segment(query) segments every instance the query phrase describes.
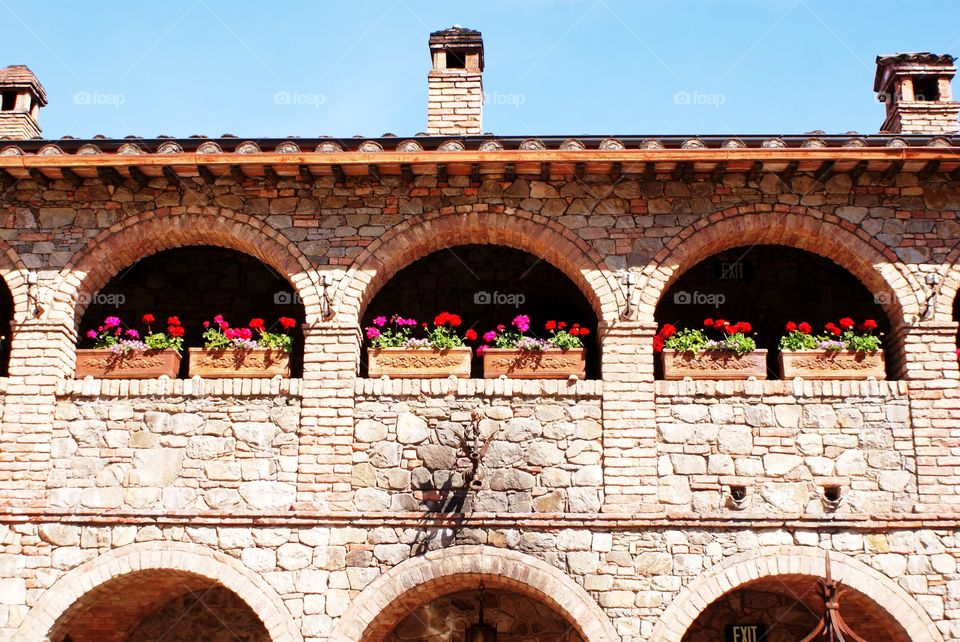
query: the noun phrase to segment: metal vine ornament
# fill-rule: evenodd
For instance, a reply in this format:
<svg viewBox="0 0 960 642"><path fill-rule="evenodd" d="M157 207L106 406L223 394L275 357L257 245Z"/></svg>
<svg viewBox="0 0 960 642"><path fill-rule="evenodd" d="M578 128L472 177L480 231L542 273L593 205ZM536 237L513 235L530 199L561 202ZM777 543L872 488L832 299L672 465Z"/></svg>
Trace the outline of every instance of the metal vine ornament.
<svg viewBox="0 0 960 642"><path fill-rule="evenodd" d="M839 598L848 591L839 589L839 583L832 580L829 553L827 553L825 578L818 581L821 596L824 602L824 613L814 630L800 642L867 642L854 633L845 622L840 612Z"/></svg>

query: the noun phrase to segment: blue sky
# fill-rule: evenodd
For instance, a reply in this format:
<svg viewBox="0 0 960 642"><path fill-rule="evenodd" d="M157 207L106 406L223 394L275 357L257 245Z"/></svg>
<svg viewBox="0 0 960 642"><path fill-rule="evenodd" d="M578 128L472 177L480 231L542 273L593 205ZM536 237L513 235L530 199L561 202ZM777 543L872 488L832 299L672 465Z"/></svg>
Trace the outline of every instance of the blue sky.
<svg viewBox="0 0 960 642"><path fill-rule="evenodd" d="M425 128L428 32L457 24L483 31L486 49L484 130L499 134L644 134L801 133L810 130L876 132L884 114L872 93L875 55L903 50L960 54L960 3L955 0L691 0L684 2L633 0L443 0L355 0L351 2L247 2L223 0L165 0L161 2L0 0L0 65L27 63L44 84L50 101L41 118L45 136L208 135L234 134L243 137L412 134Z"/></svg>

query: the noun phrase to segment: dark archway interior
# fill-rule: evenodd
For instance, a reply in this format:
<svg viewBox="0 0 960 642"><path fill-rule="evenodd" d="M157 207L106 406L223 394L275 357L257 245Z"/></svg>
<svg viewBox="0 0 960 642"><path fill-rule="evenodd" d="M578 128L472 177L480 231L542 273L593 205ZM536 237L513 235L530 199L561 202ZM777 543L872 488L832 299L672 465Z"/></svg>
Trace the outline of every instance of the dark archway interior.
<svg viewBox="0 0 960 642"><path fill-rule="evenodd" d="M599 378L599 352L596 338L597 319L592 307L577 285L558 269L534 255L515 249L489 245L463 245L435 252L407 266L384 285L368 306L362 320L362 327L368 327L376 316L397 314L423 321L432 321L435 315L443 311L459 314L465 323L462 329L473 328L480 335L500 324L509 324L517 314L527 314L531 319L531 334L543 337L550 335L543 328L547 320L565 320L569 323L577 322L592 331L585 341L587 352L587 378ZM480 377L482 370L478 359L474 359L473 376Z"/></svg>
<svg viewBox="0 0 960 642"><path fill-rule="evenodd" d="M795 642L812 633L825 610L816 578L796 575L764 578L732 591L717 599L700 614L684 635L682 642L714 642L732 638L727 636L728 627L735 626L740 628L741 637L735 639L751 642L755 639L747 632L766 629L766 636L758 638L756 642ZM844 592L840 599L840 613L847 625L864 640L891 642L908 642L909 638L900 624L870 598L857 591L843 587Z"/></svg>
<svg viewBox="0 0 960 642"><path fill-rule="evenodd" d="M85 337L87 331L100 325L106 316L115 315L142 331L141 316L146 313L154 314L158 321L153 330L164 327L164 322L169 315L178 315L186 331L184 347L202 347L203 322L220 313L234 326L246 325L253 317L263 318L269 328L281 316L293 317L299 324L293 329L294 347L291 357L291 376L297 377L302 374L303 354L303 337L300 325L304 322L305 312L291 285L271 268L255 258L233 250L210 246L193 246L162 251L141 260L120 273L98 292L83 316L80 327L80 347L88 347L93 343ZM188 361L183 359L180 376L186 377Z"/></svg>
<svg viewBox="0 0 960 642"><path fill-rule="evenodd" d="M955 297L954 301L953 312L953 321L960 321L960 292ZM958 330L957 341L956 340L958 351L958 358L960 358L960 330Z"/></svg>
<svg viewBox="0 0 960 642"><path fill-rule="evenodd" d="M722 318L732 322L745 321L752 323L758 347L768 349L768 378L779 378L778 342L788 321L808 321L818 333L825 323L849 316L859 323L868 318L876 320L881 333L887 334L891 327L880 302L884 293L874 294L844 268L830 260L809 252L782 246L759 245L735 248L718 253L697 264L679 277L663 296L656 310L655 317L658 324L670 323L678 327L702 328L705 318ZM656 376L661 377L661 366L658 358L655 363Z"/></svg>
<svg viewBox="0 0 960 642"><path fill-rule="evenodd" d="M12 295L4 280L0 279L0 338L0 376L7 376L9 372L9 368L10 350L12 342L12 324L14 313L14 303Z"/></svg>
<svg viewBox="0 0 960 642"><path fill-rule="evenodd" d="M549 606L530 597L509 591L487 589L483 595L484 622L496 628L498 642L584 642L575 627ZM412 610L385 638L383 642L444 642L463 640L468 627L478 622L479 590L468 590L441 596Z"/></svg>
<svg viewBox="0 0 960 642"><path fill-rule="evenodd" d="M167 640L181 642L269 642L270 636L257 614L238 596L228 589L208 579L179 571L151 569L119 577L102 584L84 595L59 618L48 636L50 640L77 642L158 642Z"/></svg>

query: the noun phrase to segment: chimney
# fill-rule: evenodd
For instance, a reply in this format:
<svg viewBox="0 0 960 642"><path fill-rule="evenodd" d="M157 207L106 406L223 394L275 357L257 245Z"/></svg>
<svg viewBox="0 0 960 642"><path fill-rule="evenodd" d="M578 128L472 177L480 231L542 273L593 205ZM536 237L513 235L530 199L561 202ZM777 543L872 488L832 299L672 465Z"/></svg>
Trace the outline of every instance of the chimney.
<svg viewBox="0 0 960 642"><path fill-rule="evenodd" d="M885 56L878 56L874 90L878 95L878 99L886 104L886 118L881 128L881 133L892 133L934 135L949 135L958 133L958 115L960 111L960 103L952 101L951 80L956 72L953 56L923 53L901 53Z"/></svg>
<svg viewBox="0 0 960 642"><path fill-rule="evenodd" d="M41 130L38 119L40 108L47 104L44 88L26 65L12 65L0 70L0 139L27 139L39 137Z"/></svg>
<svg viewBox="0 0 960 642"><path fill-rule="evenodd" d="M484 66L482 37L480 32L455 25L451 28L431 33L429 39L432 62L432 68L428 75L428 100L427 133L431 135L476 135L481 133L483 96L482 73Z"/></svg>

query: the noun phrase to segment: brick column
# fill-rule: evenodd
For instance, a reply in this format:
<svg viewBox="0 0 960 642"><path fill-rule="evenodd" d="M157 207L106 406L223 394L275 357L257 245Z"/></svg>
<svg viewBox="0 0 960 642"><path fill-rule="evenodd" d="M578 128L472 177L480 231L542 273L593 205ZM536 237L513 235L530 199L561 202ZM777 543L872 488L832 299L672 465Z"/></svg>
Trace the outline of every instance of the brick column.
<svg viewBox="0 0 960 642"><path fill-rule="evenodd" d="M304 327L305 346L300 429L297 504L303 508L352 510L351 478L354 419L354 390L360 343L360 328L355 325L320 324Z"/></svg>
<svg viewBox="0 0 960 642"><path fill-rule="evenodd" d="M47 477L50 469L50 451L56 401L55 392L58 379L73 375L73 347L76 341L74 328L65 324L38 320L15 323L12 329L13 339L0 434L0 504L41 505L44 501Z"/></svg>
<svg viewBox="0 0 960 642"><path fill-rule="evenodd" d="M956 354L956 336L958 324L954 322L924 321L902 329L893 336L896 344L902 345L902 364L899 370L909 382L911 419L916 452L919 502L932 509L938 505L948 505L955 510L960 504L960 374Z"/></svg>
<svg viewBox="0 0 960 642"><path fill-rule="evenodd" d="M603 419L604 484L605 494L603 512L632 512L657 509L656 425L652 339L657 330L655 324L620 321L612 324L602 323L599 329L602 353L601 362L603 385L602 409Z"/></svg>

